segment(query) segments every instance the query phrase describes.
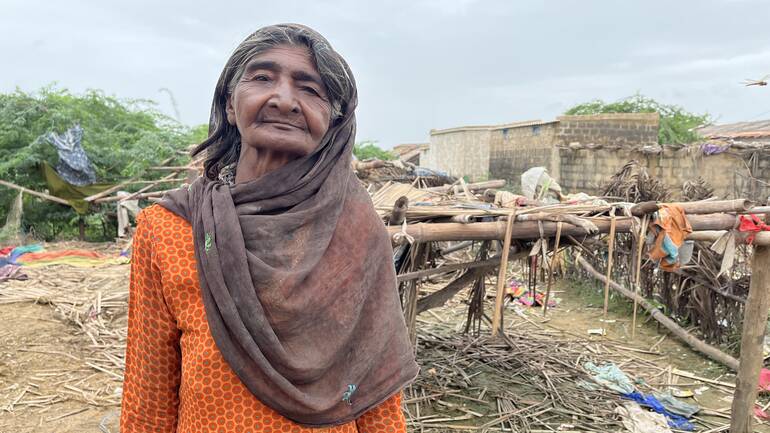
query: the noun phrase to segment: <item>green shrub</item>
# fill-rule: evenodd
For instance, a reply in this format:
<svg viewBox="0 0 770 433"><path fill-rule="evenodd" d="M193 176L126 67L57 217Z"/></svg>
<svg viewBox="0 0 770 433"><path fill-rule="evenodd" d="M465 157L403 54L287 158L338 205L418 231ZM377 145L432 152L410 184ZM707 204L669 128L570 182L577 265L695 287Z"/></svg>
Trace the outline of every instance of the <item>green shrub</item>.
<svg viewBox="0 0 770 433"><path fill-rule="evenodd" d="M46 161L54 167L59 159L56 149L41 137L50 132L62 133L78 122L83 129L83 147L95 168L98 183L116 183L134 176L141 176L145 179L157 179L169 173L148 171L148 168L173 157L171 164L184 164L190 159L179 153L205 135L205 128L199 127L192 129L158 112L153 101L119 99L97 90L89 90L81 94L74 94L64 89L48 86L30 94L18 89L13 93L0 94L0 179L38 191L43 191L47 188L38 165ZM77 236L79 216L69 207L25 195L22 227L45 240ZM85 219L88 239L101 240L115 232L108 225L114 225L114 203L102 205L94 205ZM2 187L0 191L0 224L4 223L12 199L18 191ZM128 191L137 189L141 186L127 187Z"/></svg>

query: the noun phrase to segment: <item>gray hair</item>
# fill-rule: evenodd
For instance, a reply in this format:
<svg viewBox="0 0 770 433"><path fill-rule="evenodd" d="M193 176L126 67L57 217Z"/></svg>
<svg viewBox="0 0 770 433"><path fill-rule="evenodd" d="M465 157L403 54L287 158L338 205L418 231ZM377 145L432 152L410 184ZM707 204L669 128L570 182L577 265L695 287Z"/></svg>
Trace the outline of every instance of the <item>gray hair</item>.
<svg viewBox="0 0 770 433"><path fill-rule="evenodd" d="M209 137L192 150L193 157L205 151L207 155L204 165L204 174L210 179L215 180L223 168L238 161L240 150L240 135L235 125L230 125L227 121L226 106L228 100L242 76L249 61L256 56L279 45L288 45L306 47L326 88L331 106L331 128L354 110L356 102L356 88L354 79L349 67L343 58L334 50L326 39L317 32L305 26L297 24L280 24L262 28L251 34L237 47L228 60L217 83L212 104L209 128Z"/></svg>

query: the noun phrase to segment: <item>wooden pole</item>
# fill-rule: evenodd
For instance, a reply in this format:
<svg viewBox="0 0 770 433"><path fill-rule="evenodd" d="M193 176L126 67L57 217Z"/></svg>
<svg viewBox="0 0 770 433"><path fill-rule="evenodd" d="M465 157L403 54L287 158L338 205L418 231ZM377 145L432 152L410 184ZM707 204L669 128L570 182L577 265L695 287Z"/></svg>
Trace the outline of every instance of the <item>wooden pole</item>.
<svg viewBox="0 0 770 433"><path fill-rule="evenodd" d="M546 292L543 304L543 316L546 317L548 309L548 303L550 298L550 294L554 277L554 270L553 268L557 258L557 255L559 251L561 235L562 225L563 225L560 221L557 225L557 230L555 238L555 243L551 260L548 263L548 279Z"/></svg>
<svg viewBox="0 0 770 433"><path fill-rule="evenodd" d="M106 196L111 194L132 183L142 176L136 176L105 190L90 196L84 198L84 201L89 202ZM174 157L172 157L160 162L162 166L173 161Z"/></svg>
<svg viewBox="0 0 770 433"><path fill-rule="evenodd" d="M402 282L438 274L446 273L458 270L467 270L484 267L499 267L502 255L497 255L485 260L481 261L466 262L444 265L436 268L432 268L423 270L405 273L397 275L397 282L401 283ZM516 247L514 246L509 254L508 262L521 257L520 253Z"/></svg>
<svg viewBox="0 0 770 433"><path fill-rule="evenodd" d="M44 193L35 191L12 183L6 181L0 180L0 185L4 186L21 191L25 193L29 194L49 200L60 204L69 205L69 204L66 200Z"/></svg>
<svg viewBox="0 0 770 433"><path fill-rule="evenodd" d="M405 232L419 242L436 241L485 240L497 240L504 239L507 226L505 221L481 222L467 224L455 223L425 223L409 224ZM694 231L711 230L728 230L737 227L738 219L735 215L727 214L710 214L706 215L689 215L688 219ZM557 223L551 222L525 221L516 223L512 229L511 234L511 239L536 239L540 238L538 225L542 224L545 237L553 237L556 231ZM634 226L631 217L616 217L616 233L630 233ZM586 231L582 228L574 226L565 222L561 236L584 236ZM590 220L598 229L600 233L608 233L610 226L609 218L591 218ZM391 226L386 228L391 236L402 231L402 227Z"/></svg>
<svg viewBox="0 0 770 433"><path fill-rule="evenodd" d="M752 269L749 294L745 305L741 341L740 362L731 412L730 433L748 433L752 431L752 420L753 410L757 396L759 375L763 361L763 344L770 305L770 247L764 246L757 246L754 251L752 262Z"/></svg>
<svg viewBox="0 0 770 433"><path fill-rule="evenodd" d="M645 215L642 219L640 230L637 240L634 287L634 291L635 295L639 296L642 259L647 228L649 221L649 216ZM638 303L635 297L633 307L632 326L631 337L635 338Z"/></svg>
<svg viewBox="0 0 770 433"><path fill-rule="evenodd" d="M610 211L611 216L609 237L608 242L608 257L606 273L606 279L604 291L603 317L606 319L608 314L609 292L609 283L611 280L611 275L613 264L614 245L616 228L615 208Z"/></svg>
<svg viewBox="0 0 770 433"><path fill-rule="evenodd" d="M610 287L629 299L635 300L657 321L685 343L694 349L734 371L738 371L738 360L716 348L700 340L688 332L644 298L628 289L611 280ZM592 276L602 282L607 278L595 269L582 257L578 257L576 262Z"/></svg>
<svg viewBox="0 0 770 433"><path fill-rule="evenodd" d="M173 178L177 176L179 170L177 170L172 173L158 180L151 184L144 187L128 196L124 197L113 196L96 199L97 204L98 203L110 202L114 201L131 200L137 198L137 196L151 189L161 183Z"/></svg>
<svg viewBox="0 0 770 433"><path fill-rule="evenodd" d="M497 336L502 329L503 323L502 312L503 314L503 304L505 293L505 285L507 269L508 258L511 241L511 234L515 217L515 212L512 212L509 216L507 223L503 249L502 253L497 282L497 288L495 302L495 306L493 318L492 335Z"/></svg>

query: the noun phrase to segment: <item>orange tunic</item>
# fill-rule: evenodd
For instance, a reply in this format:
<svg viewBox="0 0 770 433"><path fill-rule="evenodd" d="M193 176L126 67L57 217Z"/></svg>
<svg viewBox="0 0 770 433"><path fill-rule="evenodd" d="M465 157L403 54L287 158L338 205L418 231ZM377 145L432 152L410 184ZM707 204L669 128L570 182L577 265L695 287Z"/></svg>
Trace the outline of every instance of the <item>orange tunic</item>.
<svg viewBox="0 0 770 433"><path fill-rule="evenodd" d="M397 433L407 431L401 407L401 393L397 394L353 422L325 429L303 427L282 416L255 398L242 383L223 358L210 333L201 296L194 255L192 231L189 222L156 204L139 213L134 239L131 269L125 377L120 425L120 433L249 433L272 432Z"/></svg>

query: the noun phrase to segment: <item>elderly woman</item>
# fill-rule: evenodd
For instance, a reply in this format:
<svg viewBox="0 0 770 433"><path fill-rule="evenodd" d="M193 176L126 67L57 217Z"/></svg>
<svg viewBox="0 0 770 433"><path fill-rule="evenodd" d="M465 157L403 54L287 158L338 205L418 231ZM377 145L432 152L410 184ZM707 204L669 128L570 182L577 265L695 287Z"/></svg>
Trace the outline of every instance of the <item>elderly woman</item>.
<svg viewBox="0 0 770 433"><path fill-rule="evenodd" d="M405 422L401 410L401 389L418 374L400 308L389 240L368 196L352 172L350 163L355 133L356 86L348 65L323 37L305 26L287 24L262 28L243 41L228 60L216 86L211 113L210 135L193 153L206 153L205 174L190 185L168 194L160 204L146 208L138 218L131 272L127 349L121 420L121 433L150 432L310 432L319 428L332 432L405 432Z"/></svg>

